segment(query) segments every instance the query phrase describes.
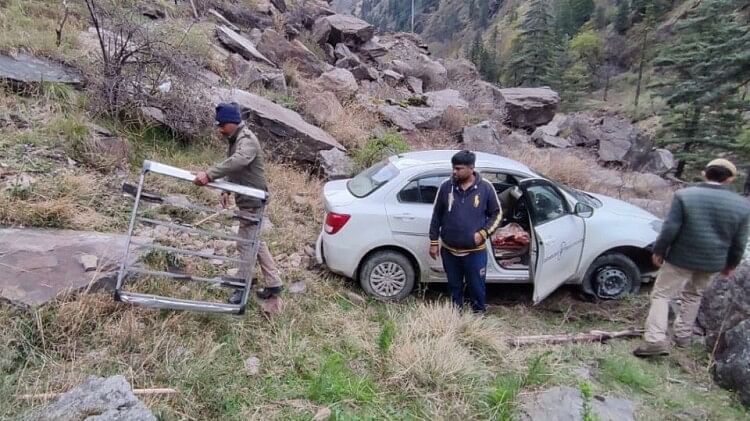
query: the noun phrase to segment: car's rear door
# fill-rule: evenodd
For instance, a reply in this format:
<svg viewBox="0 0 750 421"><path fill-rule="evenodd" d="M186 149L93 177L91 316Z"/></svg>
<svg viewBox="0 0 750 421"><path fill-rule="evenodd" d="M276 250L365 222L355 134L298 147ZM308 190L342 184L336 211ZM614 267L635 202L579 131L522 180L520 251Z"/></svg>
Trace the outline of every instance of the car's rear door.
<svg viewBox="0 0 750 421"><path fill-rule="evenodd" d="M531 275L534 285L533 300L535 304L544 299L561 285L573 277L577 272L584 243L585 229L585 221L574 214L572 207L560 190L553 183L543 179L531 179L520 182L529 211L532 229L532 238Z"/></svg>
<svg viewBox="0 0 750 421"><path fill-rule="evenodd" d="M429 257L429 229L435 197L440 186L450 175L446 172L434 172L413 177L389 194L385 204L390 228L394 238L398 243L412 252L420 262L426 262L430 270L442 271L442 264L440 259L434 260Z"/></svg>

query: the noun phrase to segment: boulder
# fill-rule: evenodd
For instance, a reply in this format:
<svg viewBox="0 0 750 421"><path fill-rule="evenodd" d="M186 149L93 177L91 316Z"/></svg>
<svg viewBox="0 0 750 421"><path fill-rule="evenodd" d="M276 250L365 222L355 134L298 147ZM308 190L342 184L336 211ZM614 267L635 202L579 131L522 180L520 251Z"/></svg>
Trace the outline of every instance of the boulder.
<svg viewBox="0 0 750 421"><path fill-rule="evenodd" d="M345 69L337 68L336 69L323 73L317 80L318 86L326 90L334 92L340 99L348 99L358 92L359 86L355 77L351 72Z"/></svg>
<svg viewBox="0 0 750 421"><path fill-rule="evenodd" d="M353 172L354 166L353 161L348 157L344 151L336 148L319 152L319 164L323 177L328 180L342 179L351 177Z"/></svg>
<svg viewBox="0 0 750 421"><path fill-rule="evenodd" d="M447 86L447 71L445 67L438 62L433 60L424 54L420 54L417 58L415 62L411 64L413 71L404 73L407 76L413 76L422 80L424 86L423 87L425 91L443 89Z"/></svg>
<svg viewBox="0 0 750 421"><path fill-rule="evenodd" d="M13 83L32 83L49 82L71 84L82 84L84 80L83 75L74 68L45 59L36 57L24 53L20 53L13 56L0 54L0 79L4 79Z"/></svg>
<svg viewBox="0 0 750 421"><path fill-rule="evenodd" d="M671 190L671 186L670 182L655 174L634 172L626 175L626 187L630 188L638 195L642 197L653 197L656 195L660 195Z"/></svg>
<svg viewBox="0 0 750 421"><path fill-rule="evenodd" d="M248 39L226 26L221 25L216 27L216 33L217 37L222 44L231 51L232 51L241 55L246 59L259 61L274 67L275 64L258 51L254 45Z"/></svg>
<svg viewBox="0 0 750 421"><path fill-rule="evenodd" d="M566 148L572 146L568 140L558 136L560 133L560 124L563 119L564 121L564 116L556 115L551 122L543 126L538 127L532 134L531 138L537 145L541 147L549 146L559 148Z"/></svg>
<svg viewBox="0 0 750 421"><path fill-rule="evenodd" d="M410 90L415 93L418 94L422 94L423 92L423 82L422 80L412 76L410 76L406 78L406 83Z"/></svg>
<svg viewBox="0 0 750 421"><path fill-rule="evenodd" d="M574 421L583 420L584 401L580 390L569 387L554 387L549 389L523 397L520 403L517 419L525 421L547 421L553 419L557 421ZM602 421L624 421L635 420L635 406L633 402L622 398L596 395L589 399L591 419Z"/></svg>
<svg viewBox="0 0 750 421"><path fill-rule="evenodd" d="M375 28L367 22L353 16L337 14L320 18L314 23L312 38L321 45L328 43L335 45L339 43L343 43L349 46L358 46L370 41L374 34Z"/></svg>
<svg viewBox="0 0 750 421"><path fill-rule="evenodd" d="M330 63L334 63L337 61L335 53L335 48L329 44L325 43L322 47L326 57L327 62Z"/></svg>
<svg viewBox="0 0 750 421"><path fill-rule="evenodd" d="M232 77L234 86L244 89L249 89L255 87L262 87L284 93L288 92L287 91L286 79L282 70L256 62L251 62L246 60L241 56L237 54L232 54L227 60L226 68L228 73Z"/></svg>
<svg viewBox="0 0 750 421"><path fill-rule="evenodd" d="M138 5L138 9L142 15L150 19L154 20L163 19L167 16L164 8L159 5L151 3L146 2Z"/></svg>
<svg viewBox="0 0 750 421"><path fill-rule="evenodd" d="M339 43L335 45L334 53L337 59L343 59L355 56L347 46L343 43Z"/></svg>
<svg viewBox="0 0 750 421"><path fill-rule="evenodd" d="M549 123L553 118L560 102L560 98L558 93L548 88L514 88L498 89L504 100L506 116L506 123L510 126L532 130L539 126Z"/></svg>
<svg viewBox="0 0 750 421"><path fill-rule="evenodd" d="M80 231L19 229L0 229L0 267L0 299L22 306L34 306L43 304L52 300L61 292L68 291L111 289L114 285L128 236ZM78 258L83 254L97 256L99 261L103 263L92 280L92 274L86 272ZM152 240L136 236L131 246L130 263L136 262L143 248Z"/></svg>
<svg viewBox="0 0 750 421"><path fill-rule="evenodd" d="M359 53L371 60L375 61L379 58L387 54L387 49L374 38L359 47Z"/></svg>
<svg viewBox="0 0 750 421"><path fill-rule="evenodd" d="M344 150L343 146L325 131L308 123L297 113L272 102L260 96L241 90L232 90L221 88L212 88L210 94L214 104L225 102L235 102L239 104L250 127L254 130L268 151L278 156L289 157L298 161L315 163L318 151L334 148Z"/></svg>
<svg viewBox="0 0 750 421"><path fill-rule="evenodd" d="M663 149L656 149L651 151L638 170L662 175L666 174L675 168L675 159L673 154L669 150Z"/></svg>
<svg viewBox="0 0 750 421"><path fill-rule="evenodd" d="M605 162L615 162L628 165L633 168L641 168L641 163L651 150L653 143L649 136L635 126L628 120L620 117L610 116L606 116L601 121L599 128L600 135L599 144L599 159Z"/></svg>
<svg viewBox="0 0 750 421"><path fill-rule="evenodd" d="M495 124L490 121L484 121L478 124L464 128L462 134L463 148L468 150L496 154L501 154L500 136Z"/></svg>
<svg viewBox="0 0 750 421"><path fill-rule="evenodd" d="M274 63L282 63L289 62L297 66L300 72L309 77L316 77L323 73L325 68L325 62L319 58L298 40L289 41L282 35L272 29L268 29L263 32L261 40L257 46L258 51Z"/></svg>
<svg viewBox="0 0 750 421"><path fill-rule="evenodd" d="M321 17L334 15L337 13L329 7L328 4L323 1L311 1L309 0L304 2L298 2L297 7L290 13L284 15L287 24L288 24L309 30L312 30L317 20Z"/></svg>
<svg viewBox="0 0 750 421"><path fill-rule="evenodd" d="M287 12L287 8L286 1L284 0L270 0L270 2L278 11L282 13L286 13Z"/></svg>
<svg viewBox="0 0 750 421"><path fill-rule="evenodd" d="M561 122L560 127L561 131L565 132L567 138L574 146L584 146L589 147L596 146L603 135L599 129L600 122L584 114L574 114L568 116Z"/></svg>
<svg viewBox="0 0 750 421"><path fill-rule="evenodd" d="M447 89L441 91L429 92L423 96L424 100L425 106L382 105L377 108L383 117L393 125L403 130L412 131L417 128L424 129L435 129L439 127L443 116L448 108L460 110L464 110L468 108L467 102L462 99L458 91Z"/></svg>
<svg viewBox="0 0 750 421"><path fill-rule="evenodd" d="M393 86L404 79L404 76L396 71L388 69L388 70L383 71L383 76L386 82Z"/></svg>
<svg viewBox="0 0 750 421"><path fill-rule="evenodd" d="M21 419L31 421L74 421L121 420L156 421L156 417L134 394L129 383L124 376L118 375L107 378L90 377L81 385L63 394L52 403L28 414Z"/></svg>
<svg viewBox="0 0 750 421"><path fill-rule="evenodd" d="M704 292L698 319L705 331L707 352L715 354L716 367L714 374L716 381L723 387L737 391L744 405L750 405L750 260L746 249L745 260L733 274L728 277L719 276L708 286Z"/></svg>
<svg viewBox="0 0 750 421"><path fill-rule="evenodd" d="M340 59L335 62L335 67L340 68L347 69L351 69L359 66L362 64L359 58L354 55L349 56Z"/></svg>
<svg viewBox="0 0 750 421"><path fill-rule="evenodd" d="M330 92L324 92L320 93L316 93L305 100L303 106L305 114L311 118L318 125L324 126L332 124L339 120L339 119L345 111L334 93Z"/></svg>
<svg viewBox="0 0 750 421"><path fill-rule="evenodd" d="M379 75L377 71L371 67L363 64L359 64L361 65L355 67L351 69L351 72L354 76L357 81L363 80L367 80L374 81L378 79Z"/></svg>

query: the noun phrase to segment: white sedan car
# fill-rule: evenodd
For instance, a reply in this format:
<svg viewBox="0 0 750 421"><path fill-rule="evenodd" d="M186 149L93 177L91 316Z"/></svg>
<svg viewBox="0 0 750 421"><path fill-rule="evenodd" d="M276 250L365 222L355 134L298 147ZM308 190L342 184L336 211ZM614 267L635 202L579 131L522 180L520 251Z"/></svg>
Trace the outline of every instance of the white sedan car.
<svg viewBox="0 0 750 421"><path fill-rule="evenodd" d="M662 221L643 209L610 197L578 191L544 178L519 162L491 154L477 153L476 170L494 185L499 194L511 189L515 202L504 206L502 226L514 223L529 234L530 244L524 255L506 260L502 250L493 249L491 240L488 249L487 283L534 283L533 302L538 303L564 283L579 284L586 292L603 299L615 299L637 290L642 282L654 278L650 250L661 228ZM437 189L451 174L451 158L456 151L423 151L392 156L348 180L330 181L324 186L325 222L316 247L317 260L333 272L359 281L368 293L380 299L398 300L408 296L418 282L447 282L441 261L430 259L428 232Z"/></svg>

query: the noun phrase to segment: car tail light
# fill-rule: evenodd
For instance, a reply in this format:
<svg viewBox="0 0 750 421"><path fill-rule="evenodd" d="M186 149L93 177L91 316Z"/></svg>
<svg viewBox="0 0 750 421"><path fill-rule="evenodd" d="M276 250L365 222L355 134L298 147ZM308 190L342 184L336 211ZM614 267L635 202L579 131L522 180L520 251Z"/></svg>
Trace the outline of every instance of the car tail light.
<svg viewBox="0 0 750 421"><path fill-rule="evenodd" d="M351 216L347 214L341 214L333 212L329 212L326 216L325 225L325 232L331 235L335 234L342 229L345 224L347 223Z"/></svg>

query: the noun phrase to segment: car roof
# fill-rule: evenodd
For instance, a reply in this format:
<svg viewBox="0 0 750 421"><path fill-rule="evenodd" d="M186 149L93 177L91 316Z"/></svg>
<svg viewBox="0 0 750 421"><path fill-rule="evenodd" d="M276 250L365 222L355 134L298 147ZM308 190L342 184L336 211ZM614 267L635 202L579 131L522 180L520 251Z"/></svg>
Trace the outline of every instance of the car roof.
<svg viewBox="0 0 750 421"><path fill-rule="evenodd" d="M398 154L389 158L390 162L399 169L403 169L416 166L431 165L450 164L452 157L460 150L427 150ZM517 161L497 155L481 152L474 152L477 158L476 165L478 167L489 166L527 174L536 174L529 167Z"/></svg>

